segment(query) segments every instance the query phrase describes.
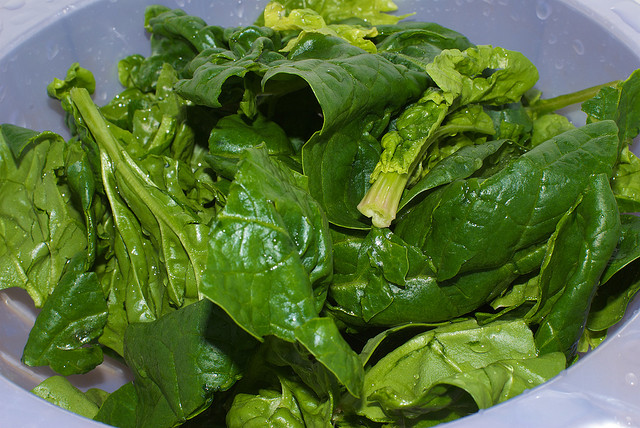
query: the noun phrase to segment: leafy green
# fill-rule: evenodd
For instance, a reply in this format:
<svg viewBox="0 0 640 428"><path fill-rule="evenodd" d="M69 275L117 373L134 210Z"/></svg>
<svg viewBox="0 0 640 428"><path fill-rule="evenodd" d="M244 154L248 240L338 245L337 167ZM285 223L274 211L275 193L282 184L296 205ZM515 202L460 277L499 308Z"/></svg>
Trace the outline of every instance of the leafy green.
<svg viewBox="0 0 640 428"><path fill-rule="evenodd" d="M332 23L354 18L360 19L373 25L384 24L394 24L408 15L402 16L389 14L398 8L392 0L377 0L373 1L361 0L350 0L342 2L338 2L314 0L310 1L292 0L283 0L278 3L283 5L288 12L298 9L307 8L316 11L327 23Z"/></svg>
<svg viewBox="0 0 640 428"><path fill-rule="evenodd" d="M436 84L437 89L429 88L418 102L405 109L394 124L394 129L382 137L381 143L384 150L371 176L372 185L358 205L358 209L366 216L371 218L375 227L388 227L395 218L403 190L421 165L427 172L434 163L466 145L480 143L476 138L470 138L465 134L474 133L492 135L496 133L492 120L477 103L496 105L519 102L524 94L534 85L538 77L537 69L521 53L489 46L473 46L462 51L454 49L444 50L425 66L426 71ZM439 142L447 137L455 137L449 142ZM504 130L499 137L507 136ZM444 149L447 144L453 148Z"/></svg>
<svg viewBox="0 0 640 428"><path fill-rule="evenodd" d="M2 177L0 177L0 220L1 224L0 243L0 267L3 273L0 282L0 288L19 287L27 291L37 307L42 307L63 274L68 261L88 250L87 234L81 210L73 203L73 191L64 177L67 165L68 147L62 137L50 132L39 133L11 125L1 125L0 130L0 144Z"/></svg>
<svg viewBox="0 0 640 428"><path fill-rule="evenodd" d="M338 330L330 319L317 318L326 294L326 281L332 274L331 244L327 221L316 201L303 189L297 186L290 171L269 160L262 149L251 149L244 152L230 190L226 205L211 230L209 257L201 288L201 293L226 310L237 323L257 338L272 335L290 341L298 340L334 373L357 396L360 385L361 368L354 353L344 342Z"/></svg>
<svg viewBox="0 0 640 428"><path fill-rule="evenodd" d="M576 208L571 210L560 220L547 256L541 267L542 272L539 286L541 294L541 305L535 316L543 318L535 334L536 342L541 352L564 352L569 361L575 354L577 342L581 336L595 290L599 284L599 280L617 244L620 233L620 220L615 200L606 176L593 176L591 185L586 190ZM580 260L579 264L574 260Z"/></svg>
<svg viewBox="0 0 640 428"><path fill-rule="evenodd" d="M99 408L97 404L91 400L88 396L75 386L66 378L62 376L51 376L43 381L32 389L31 392L40 397L64 409L88 418L93 418L97 413Z"/></svg>
<svg viewBox="0 0 640 428"><path fill-rule="evenodd" d="M125 360L134 373L134 384L138 401L136 410L137 426L170 427L185 421L201 412L215 399L214 393L228 389L240 378L255 343L217 307L207 300L202 300L164 316L153 322L131 324L125 333Z"/></svg>
<svg viewBox="0 0 640 428"><path fill-rule="evenodd" d="M24 349L22 361L29 366L49 365L56 372L63 375L86 373L94 368L103 361L102 349L94 342L101 334L107 319L107 305L104 299L102 289L94 272L83 272L78 268L82 266L83 260L75 259L67 266L67 270L45 303L35 322Z"/></svg>
<svg viewBox="0 0 640 428"><path fill-rule="evenodd" d="M252 26L221 28L177 9L155 4L144 11L151 51L120 59L117 75L124 90L99 107L90 98L97 85L90 71L72 63L64 79L54 79L46 91L60 102L71 138L9 125L0 128L0 288L24 287L40 311L22 354L28 365L47 365L61 375L88 372L110 353L125 362L135 379L112 392L90 389L83 393L63 377L53 376L33 391L64 408L118 427L229 426L434 426L503 402L549 379L577 360L576 355L602 343L640 288L639 162L631 148L640 128L640 74L545 100L535 86L538 70L520 53L487 45L476 45L456 31L428 22L402 21L389 1L272 1ZM573 124L556 110L582 101L588 124Z"/></svg>
<svg viewBox="0 0 640 428"><path fill-rule="evenodd" d="M564 368L564 358L555 356L551 365L534 362L537 352L531 331L522 321L492 323L480 327L473 321L464 321L434 329L416 336L386 355L368 370L365 377L364 399L358 404L357 412L373 421L391 423L407 418L414 419L454 403L456 408L461 405L457 401L469 399L457 392L453 393L448 385L464 389L474 398L475 402L463 406L461 416L478 408L485 408L520 392L527 383L538 384L553 376ZM510 375L517 381L513 385L514 391L505 388L509 381L497 381L508 372L508 367L514 368ZM490 386L489 394L480 392L479 384ZM491 379L477 384L475 378L485 376Z"/></svg>

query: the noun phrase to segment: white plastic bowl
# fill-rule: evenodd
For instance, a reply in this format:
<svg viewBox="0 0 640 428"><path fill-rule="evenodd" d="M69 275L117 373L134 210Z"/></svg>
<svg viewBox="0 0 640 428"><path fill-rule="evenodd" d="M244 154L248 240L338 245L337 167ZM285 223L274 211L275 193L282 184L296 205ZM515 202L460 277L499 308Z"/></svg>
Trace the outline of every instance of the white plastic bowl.
<svg viewBox="0 0 640 428"><path fill-rule="evenodd" d="M143 28L143 13L145 4L160 3L203 17L208 23L222 25L251 24L267 1L229 0L75 0L0 0L0 123L7 122L40 130L51 130L67 135L57 103L47 98L45 88L53 77L63 77L73 61L93 71L97 79L96 102L105 102L120 90L116 76L116 60L132 53L148 54L148 40ZM415 19L437 22L461 32L478 44L491 44L521 51L536 64L540 72L539 90L550 96L625 77L640 66L640 2L632 0L397 0L401 13L417 12ZM507 402L463 419L445 425L449 428L516 427L579 428L629 426L640 426L640 320L637 314L640 299L635 300L624 319L602 345L554 379ZM36 313L27 295L19 290L0 291L0 425L10 427L98 427L103 425L62 410L26 391L53 373L45 368L27 368L20 363L22 350ZM111 392L128 379L127 371L108 359L103 365L88 375L71 377L79 388L99 387ZM567 111L572 121L584 120L578 110Z"/></svg>

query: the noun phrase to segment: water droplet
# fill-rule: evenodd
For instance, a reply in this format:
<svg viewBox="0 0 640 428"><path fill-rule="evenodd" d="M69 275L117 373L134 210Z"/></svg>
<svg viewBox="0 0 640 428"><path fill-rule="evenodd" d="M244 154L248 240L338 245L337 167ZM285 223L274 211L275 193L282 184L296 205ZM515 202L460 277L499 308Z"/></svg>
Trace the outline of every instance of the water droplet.
<svg viewBox="0 0 640 428"><path fill-rule="evenodd" d="M243 3L239 3L237 8L236 11L237 17L241 19L244 15L245 8Z"/></svg>
<svg viewBox="0 0 640 428"><path fill-rule="evenodd" d="M489 7L485 7L482 12L483 16L488 17L490 16L491 12L491 8Z"/></svg>
<svg viewBox="0 0 640 428"><path fill-rule="evenodd" d="M555 33L551 33L548 35L547 42L550 44L548 45L553 45L558 42L557 41L558 39Z"/></svg>
<svg viewBox="0 0 640 428"><path fill-rule="evenodd" d="M625 381L628 385L632 386L636 386L638 382L638 379L636 374L631 372L625 375Z"/></svg>
<svg viewBox="0 0 640 428"><path fill-rule="evenodd" d="M572 45L575 52L579 55L583 55L585 52L585 48L583 43L578 39L577 39L573 41L573 45Z"/></svg>
<svg viewBox="0 0 640 428"><path fill-rule="evenodd" d="M536 13L537 17L541 20L546 20L551 15L552 11L552 7L544 0L538 0L536 7Z"/></svg>
<svg viewBox="0 0 640 428"><path fill-rule="evenodd" d="M562 70L564 67L564 60L560 59L555 64L555 68L558 70Z"/></svg>
<svg viewBox="0 0 640 428"><path fill-rule="evenodd" d="M514 11L510 14L510 17L513 21L518 22L520 19L520 14Z"/></svg>
<svg viewBox="0 0 640 428"><path fill-rule="evenodd" d="M25 0L8 0L10 1L6 1L2 6L2 9L11 10L16 10L22 8L25 4Z"/></svg>
<svg viewBox="0 0 640 428"><path fill-rule="evenodd" d="M56 57L60 50L59 45L55 43L51 44L50 42L47 47L46 52L46 56L48 60L51 60Z"/></svg>
<svg viewBox="0 0 640 428"><path fill-rule="evenodd" d="M483 343L477 342L471 342L473 343L469 343L469 347L473 352L478 353L485 353L489 352L490 348L489 346L488 346Z"/></svg>
<svg viewBox="0 0 640 428"><path fill-rule="evenodd" d="M175 0L176 5L179 7L184 7L186 3L185 0Z"/></svg>

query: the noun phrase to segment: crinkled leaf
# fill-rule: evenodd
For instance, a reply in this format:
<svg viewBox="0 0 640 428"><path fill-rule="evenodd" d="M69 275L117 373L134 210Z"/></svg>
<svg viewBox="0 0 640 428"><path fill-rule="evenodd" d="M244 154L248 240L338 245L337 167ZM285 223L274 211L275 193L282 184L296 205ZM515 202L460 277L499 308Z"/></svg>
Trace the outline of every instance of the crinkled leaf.
<svg viewBox="0 0 640 428"><path fill-rule="evenodd" d="M443 91L450 105L455 100L461 105L471 104L479 102L498 105L519 101L525 92L532 88L538 79L538 73L535 67L522 53L501 48L483 45L469 48L463 51L453 49L444 51L426 66L427 73Z"/></svg>
<svg viewBox="0 0 640 428"><path fill-rule="evenodd" d="M50 132L32 134L10 125L2 125L0 135L0 151L2 158L0 186L0 270L4 273L0 281L0 289L19 286L27 291L37 307L41 307L60 279L68 261L87 249L86 229L82 214L73 203L73 192L64 179L67 146L62 137ZM13 147L21 156L15 159L9 147Z"/></svg>
<svg viewBox="0 0 640 428"><path fill-rule="evenodd" d="M279 0L278 3L282 4L287 12L297 9L307 8L315 11L320 14L327 23L338 22L347 19L358 18L373 25L384 24L394 24L409 15L399 16L388 13L397 11L397 7L393 1L389 0L349 0L340 2L317 0ZM264 18L262 15L257 22L263 22Z"/></svg>
<svg viewBox="0 0 640 428"><path fill-rule="evenodd" d="M423 394L442 380L460 373L468 372L487 367L491 364L505 359L525 359L535 357L537 352L531 331L523 321L503 322L496 322L479 327L474 321L465 321L434 329L416 336L389 353L366 372L365 379L364 399L356 406L356 412L374 421L383 422L393 422L395 417L400 415L415 417L420 414L440 409L443 404L450 403L456 399L455 394L439 398L437 407L419 406Z"/></svg>
<svg viewBox="0 0 640 428"><path fill-rule="evenodd" d="M530 273L538 268L545 254L545 244L534 245L515 253L510 261L498 267L469 272L446 281L438 281L426 256L420 249L407 243L388 229L373 228L358 249L357 267L337 270L329 291L328 307L334 316L352 325L365 324L391 326L406 322L421 323L437 323L463 316L498 296L519 276Z"/></svg>

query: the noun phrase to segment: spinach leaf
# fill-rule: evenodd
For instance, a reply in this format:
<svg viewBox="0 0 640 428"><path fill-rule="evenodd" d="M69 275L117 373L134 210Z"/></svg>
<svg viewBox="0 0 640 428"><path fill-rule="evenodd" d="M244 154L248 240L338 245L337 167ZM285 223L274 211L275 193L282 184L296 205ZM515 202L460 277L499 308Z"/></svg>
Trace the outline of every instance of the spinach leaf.
<svg viewBox="0 0 640 428"><path fill-rule="evenodd" d="M178 82L177 89L182 95L196 103L220 108L231 100L239 103L240 97L234 94L234 76L243 78L245 83L241 93L253 87L252 81L258 79L258 89L251 89L253 98L264 92L272 96L261 98L260 102L278 110L277 99L293 89L310 88L321 111L323 121L321 130L311 130L302 151L303 169L309 180L311 193L322 205L332 223L357 228L365 227L355 206L364 193L370 173L379 156L379 144L375 138L388 122L389 116L408 100L416 97L426 88L427 76L423 71L408 70L404 65L395 64L380 56L367 53L342 39L315 33L306 33L298 46L285 57L275 51L278 45L271 39L275 37L261 28L247 51L206 51L192 62L193 78Z"/></svg>
<svg viewBox="0 0 640 428"><path fill-rule="evenodd" d="M280 391L264 389L257 394L240 393L236 395L226 417L226 423L228 427L240 427L253 426L257 427L281 424L292 427L315 427L319 428L331 425L332 415L332 400L321 400L311 389L294 377L279 375Z"/></svg>
<svg viewBox="0 0 640 428"><path fill-rule="evenodd" d="M326 293L326 281L332 273L331 244L327 220L318 205L305 190L297 186L290 170L271 161L263 149L247 149L243 154L225 206L212 227L209 243L209 256L200 291L203 295L222 307L241 326L258 339L271 334L288 341L299 341L341 381L356 394L360 387L362 369L355 354L348 346L331 320L318 318Z"/></svg>
<svg viewBox="0 0 640 428"><path fill-rule="evenodd" d="M621 212L628 213L640 212L640 159L626 146L621 153L619 162L616 166L615 172L611 184L618 203L619 208Z"/></svg>
<svg viewBox="0 0 640 428"><path fill-rule="evenodd" d="M70 382L68 379L62 376L51 376L43 381L32 389L31 392L40 397L62 408L90 419L94 417L98 411L98 406L84 393Z"/></svg>
<svg viewBox="0 0 640 428"><path fill-rule="evenodd" d="M606 175L593 176L589 187L585 191L575 209L570 210L560 221L549 249L549 253L541 268L540 290L542 295L541 305L534 318L542 320L534 336L541 353L556 352L563 352L570 361L575 354L578 341L582 335L593 296L598 285L602 274L618 242L620 231L620 221L615 200Z"/></svg>
<svg viewBox="0 0 640 428"><path fill-rule="evenodd" d="M134 383L138 400L136 413L137 427L170 427L189 419L206 409L211 403L216 392L227 390L240 378L250 356L257 343L242 330L219 308L205 299L170 313L153 322L129 324L125 336L125 360L134 373Z"/></svg>
<svg viewBox="0 0 640 428"><path fill-rule="evenodd" d="M495 135L494 121L498 122L498 138L511 137L524 130L495 114L495 120L478 104L495 105L519 102L525 92L531 88L538 78L537 70L522 54L488 46L475 46L462 51L452 49L443 51L424 67L437 86L428 89L419 101L405 109L393 125L393 129L384 135L381 143L384 150L371 176L372 185L358 205L358 210L371 219L375 227L388 227L395 218L403 191L420 167L428 171L436 162L466 145L482 143L486 139L476 137L472 134ZM520 111L513 107L509 111Z"/></svg>
<svg viewBox="0 0 640 428"><path fill-rule="evenodd" d="M460 416L465 416L464 412L472 412L478 409L485 409L510 399L549 380L559 374L566 366L564 354L557 352L531 358L499 360L484 367L457 373L439 380L421 395L418 402L413 402L409 407L406 403L400 402L401 398L387 391L380 391L373 394L371 398L382 401L389 407L402 408L401 414L413 416L417 414L417 420L421 419L421 412L429 412L422 417L428 420L435 419L430 414L444 404L458 412Z"/></svg>
<svg viewBox="0 0 640 428"><path fill-rule="evenodd" d="M640 258L640 219L634 215L622 215L621 220L622 231L619 243L601 278L601 284L598 288L589 312L586 328L593 332L604 332L622 318L630 301L640 288L639 273L640 264L636 261Z"/></svg>
<svg viewBox="0 0 640 428"><path fill-rule="evenodd" d="M417 183L404 192L398 206L399 211L412 200L422 193L442 185L447 184L459 179L464 179L469 177L484 166L484 161L497 152L506 144L506 140L493 140L483 144L464 146L450 155L445 157L428 170Z"/></svg>
<svg viewBox="0 0 640 428"><path fill-rule="evenodd" d="M339 2L315 0L310 1L306 0L279 0L279 3L284 6L287 12L297 9L310 9L315 11L319 14L329 23L337 22L348 19L357 18L375 25L382 24L394 24L407 16L400 16L389 13L397 10L397 7L393 1L388 0L372 2L365 0L351 0L347 2ZM261 15L259 22L264 19Z"/></svg>
<svg viewBox="0 0 640 428"><path fill-rule="evenodd" d="M515 252L544 241L553 233L556 224L590 182L590 175L603 173L610 177L617 158L618 146L617 129L613 121L603 121L566 132L537 146L514 161L502 170L485 180L474 178L454 182L441 192L428 197L421 203L434 208L428 212L414 210L416 214L403 217L395 228L396 233L410 244L418 245L430 259L438 281L444 281L464 272L497 267L508 261ZM412 218L425 215L430 217L427 230L411 226L425 221ZM438 198L436 203L429 198Z"/></svg>
<svg viewBox="0 0 640 428"><path fill-rule="evenodd" d="M0 270L4 273L0 279L0 288L19 287L27 291L37 307L42 307L60 279L69 260L88 250L87 231L81 209L75 207L73 190L65 178L67 163L68 146L60 136L51 132L39 133L11 125L1 125L0 130L0 225Z"/></svg>
<svg viewBox="0 0 640 428"><path fill-rule="evenodd" d="M359 247L357 266L342 270L337 270L330 287L327 308L333 316L351 325L375 325L392 326L406 322L433 323L442 322L465 315L501 294L518 277L536 270L544 257L545 244L535 245L517 252L511 260L500 267L470 272L446 281L438 281L426 256L420 249L407 243L387 229L373 229Z"/></svg>
<svg viewBox="0 0 640 428"><path fill-rule="evenodd" d="M618 126L620 141L625 145L629 144L640 132L640 111L638 107L638 99L640 92L640 70L632 73L625 81L617 83L614 87L606 86L599 91L597 95L582 104L582 109L588 116L587 121L591 122L603 120L614 120Z"/></svg>
<svg viewBox="0 0 640 428"><path fill-rule="evenodd" d="M136 428L136 415L137 395L135 387L132 382L128 382L113 392L108 395L93 418L95 420L106 424L120 428Z"/></svg>
<svg viewBox="0 0 640 428"><path fill-rule="evenodd" d="M450 105L455 100L459 105L463 105L481 102L488 104L498 105L519 101L525 92L532 88L538 79L538 73L535 67L522 53L485 45L472 47L463 51L455 50L445 50L426 66L427 72L435 82L438 87L442 89ZM490 71L487 76L486 70Z"/></svg>
<svg viewBox="0 0 640 428"><path fill-rule="evenodd" d="M353 404L350 410L377 422L393 423L402 417L415 418L420 415L441 409L445 404L451 404L460 398L457 392L447 395L436 386L450 377L466 377L470 384L476 381L474 371L504 360L525 360L536 357L537 352L531 331L523 321L505 322L496 322L480 327L473 321L464 321L434 329L416 336L389 353L367 371L365 375L365 387L362 400L355 402L346 401L346 405ZM434 388L438 393L431 395L430 389ZM501 390L501 384L496 383L497 391Z"/></svg>
<svg viewBox="0 0 640 428"><path fill-rule="evenodd" d="M24 349L22 361L29 366L49 365L53 370L62 375L85 373L93 369L102 362L103 356L102 349L94 342L100 335L107 319L107 306L97 276L92 272L83 272L84 260L80 257L69 263L64 274L45 303L35 322Z"/></svg>
<svg viewBox="0 0 640 428"><path fill-rule="evenodd" d="M374 39L378 53L388 58L393 62L405 64L410 67L416 67L421 69L445 49L454 49L463 50L474 46L464 35L436 23L407 21L402 21L395 24L376 25L377 35Z"/></svg>
<svg viewBox="0 0 640 428"><path fill-rule="evenodd" d="M181 306L186 298L194 299L198 297L198 289L206 258L206 245L204 241L208 233L208 227L196 212L183 204L178 196L174 196L166 189L159 187L130 155L122 149L118 141L85 90L75 87L69 93L100 148L103 170L112 173L115 178L119 194L144 228L152 237L155 246L159 249L169 282L167 289L169 299L174 305Z"/></svg>

